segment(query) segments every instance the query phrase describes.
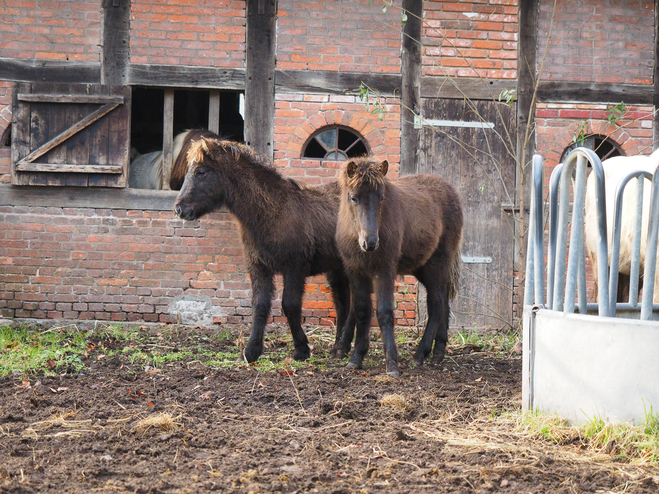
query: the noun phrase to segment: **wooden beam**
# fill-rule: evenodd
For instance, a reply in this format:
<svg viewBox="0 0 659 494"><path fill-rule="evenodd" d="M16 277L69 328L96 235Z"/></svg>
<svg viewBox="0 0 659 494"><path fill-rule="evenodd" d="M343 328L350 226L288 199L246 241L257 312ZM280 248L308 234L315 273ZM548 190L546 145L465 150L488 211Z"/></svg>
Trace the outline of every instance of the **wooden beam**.
<svg viewBox="0 0 659 494"><path fill-rule="evenodd" d="M539 83L538 94L538 101L545 102L570 103L590 103L594 104L617 103L623 101L627 104L638 105L653 105L655 90L653 85L631 84L618 84L575 82L564 82L544 81Z"/></svg>
<svg viewBox="0 0 659 494"><path fill-rule="evenodd" d="M102 0L101 69L101 83L105 85L127 85L130 50L130 22L131 0Z"/></svg>
<svg viewBox="0 0 659 494"><path fill-rule="evenodd" d="M277 10L277 0L246 0L246 63L245 86L245 118L244 131L246 144L272 159L273 155L275 90L275 72L276 54L275 49Z"/></svg>
<svg viewBox="0 0 659 494"><path fill-rule="evenodd" d="M100 83L100 79L101 64L90 62L60 61L34 60L7 58L0 58L0 73L3 81L14 81L51 82L96 84Z"/></svg>
<svg viewBox="0 0 659 494"><path fill-rule="evenodd" d="M165 65L139 64L130 64L128 71L128 84L133 85L164 87L199 88L210 88L232 90L245 90L245 69L238 69L214 67L196 67Z"/></svg>
<svg viewBox="0 0 659 494"><path fill-rule="evenodd" d="M421 98L428 98L457 99L483 100L492 101L496 99L503 89L514 89L517 83L515 80L505 79L495 79L463 77L423 76L421 79Z"/></svg>
<svg viewBox="0 0 659 494"><path fill-rule="evenodd" d="M402 75L401 104L401 117L400 174L405 175L418 173L418 155L420 130L414 127L414 115L421 115L421 85L420 81L422 68L421 59L422 46L421 45L423 0L403 0L403 8L407 16L407 21L403 29L402 38L402 54L401 71Z"/></svg>
<svg viewBox="0 0 659 494"><path fill-rule="evenodd" d="M57 163L53 164L45 163L19 162L16 166L16 170L26 172L46 172L69 173L100 173L121 174L123 171L123 165L91 165L63 164Z"/></svg>
<svg viewBox="0 0 659 494"><path fill-rule="evenodd" d="M163 158L162 189L166 190L170 190L170 178L173 165L173 125L174 103L174 89L166 89L164 93L163 131Z"/></svg>
<svg viewBox="0 0 659 494"><path fill-rule="evenodd" d="M372 88L378 90L383 96L391 96L395 93L400 95L401 81L401 75L395 74L362 73L356 72L317 71L275 70L276 93L283 92L335 94L359 94L359 87L362 82Z"/></svg>
<svg viewBox="0 0 659 494"><path fill-rule="evenodd" d="M65 95L18 93L18 100L21 101L41 103L69 103L92 104L98 104L115 103L120 104L124 103L124 96L102 95Z"/></svg>
<svg viewBox="0 0 659 494"><path fill-rule="evenodd" d="M0 184L0 206L53 207L105 209L167 211L172 211L178 191L171 191L136 189L116 189L73 187L48 187L14 186L7 184Z"/></svg>

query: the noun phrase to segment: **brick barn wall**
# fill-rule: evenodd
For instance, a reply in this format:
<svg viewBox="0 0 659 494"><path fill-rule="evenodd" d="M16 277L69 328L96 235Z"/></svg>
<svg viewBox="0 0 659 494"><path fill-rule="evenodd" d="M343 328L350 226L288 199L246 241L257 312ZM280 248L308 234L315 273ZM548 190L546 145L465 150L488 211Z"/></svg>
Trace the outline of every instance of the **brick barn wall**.
<svg viewBox="0 0 659 494"><path fill-rule="evenodd" d="M608 83L629 83L652 84L654 51L654 3L641 0L627 0L623 2L612 0L594 2L587 0L557 0L554 13L554 0L541 0L538 19L539 29L538 64L542 64L548 37L549 44L541 78L545 80L563 80Z"/></svg>
<svg viewBox="0 0 659 494"><path fill-rule="evenodd" d="M280 0L278 4L277 37L277 68L297 70L321 70L347 72L353 71L366 72L400 73L401 25L401 0L394 0L393 5L383 12L383 3L379 1L361 0L353 0L302 2L290 0Z"/></svg>
<svg viewBox="0 0 659 494"><path fill-rule="evenodd" d="M130 25L131 49L130 54L132 63L228 67L233 68L245 66L245 2L240 0L169 0L165 2L154 0L131 0L131 21Z"/></svg>
<svg viewBox="0 0 659 494"><path fill-rule="evenodd" d="M33 60L67 60L89 62L100 62L101 0L56 1L30 0L5 1L0 12L0 57L32 59Z"/></svg>
<svg viewBox="0 0 659 494"><path fill-rule="evenodd" d="M444 1L425 0L423 4L424 12L422 42L424 47L422 59L423 75L430 75L460 77L478 77L515 80L517 76L518 0Z"/></svg>

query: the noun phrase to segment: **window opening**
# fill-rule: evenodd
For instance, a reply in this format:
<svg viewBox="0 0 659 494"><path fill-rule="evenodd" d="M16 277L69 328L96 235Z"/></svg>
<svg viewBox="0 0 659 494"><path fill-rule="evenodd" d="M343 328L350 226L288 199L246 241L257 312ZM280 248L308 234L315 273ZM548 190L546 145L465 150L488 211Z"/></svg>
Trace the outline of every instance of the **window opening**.
<svg viewBox="0 0 659 494"><path fill-rule="evenodd" d="M164 142L163 135L165 112L165 88L133 87L132 93L131 132L131 168L129 172L129 186L136 188L161 188L164 178L157 176L163 174L161 162ZM211 108L219 109L219 135L224 138L241 142L244 141L244 121L242 115L242 93L236 91L183 89L175 89L173 93L173 109L171 126L174 138L186 130L209 129L212 117L217 124L218 115L210 115ZM219 104L211 105L212 93L219 96ZM177 156L172 156L175 162ZM155 171L159 166L161 171Z"/></svg>
<svg viewBox="0 0 659 494"><path fill-rule="evenodd" d="M12 127L11 123L10 123L5 130L0 140L0 147L11 147L11 127Z"/></svg>
<svg viewBox="0 0 659 494"><path fill-rule="evenodd" d="M602 161L609 158L623 155L620 148L616 142L605 136L593 134L585 137L582 145L581 141L572 144L565 149L561 158L561 163L570 151L577 147L585 147L594 151Z"/></svg>
<svg viewBox="0 0 659 494"><path fill-rule="evenodd" d="M316 159L336 161L342 161L354 157L370 154L366 141L358 134L354 131L345 127L335 126L324 127L318 131L308 140L303 149L303 157Z"/></svg>

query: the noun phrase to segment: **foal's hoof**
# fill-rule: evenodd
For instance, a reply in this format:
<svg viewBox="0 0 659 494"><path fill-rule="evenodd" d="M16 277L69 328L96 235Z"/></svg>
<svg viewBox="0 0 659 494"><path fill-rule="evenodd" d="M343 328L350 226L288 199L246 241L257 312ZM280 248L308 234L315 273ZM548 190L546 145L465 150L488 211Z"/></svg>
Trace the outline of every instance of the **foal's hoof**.
<svg viewBox="0 0 659 494"><path fill-rule="evenodd" d="M395 370L388 370L387 373L388 376L393 378L397 378L401 375L399 370L397 369Z"/></svg>
<svg viewBox="0 0 659 494"><path fill-rule="evenodd" d="M439 354L434 354L432 360L432 364L435 365L439 365L443 360L445 355L443 353Z"/></svg>
<svg viewBox="0 0 659 494"><path fill-rule="evenodd" d="M245 360L249 363L255 362L259 358L263 351L263 346L253 346L247 345L244 351Z"/></svg>
<svg viewBox="0 0 659 494"><path fill-rule="evenodd" d="M346 368L349 369L361 369L362 367L362 362L351 358L351 360L346 364Z"/></svg>
<svg viewBox="0 0 659 494"><path fill-rule="evenodd" d="M423 364L424 360L424 356L420 355L418 354L419 353L415 354L413 358L414 364L417 367L421 367Z"/></svg>
<svg viewBox="0 0 659 494"><path fill-rule="evenodd" d="M311 353L309 348L310 347L306 346L305 347L295 348L294 355L294 359L297 361L303 361L309 358Z"/></svg>
<svg viewBox="0 0 659 494"><path fill-rule="evenodd" d="M346 351L345 349L341 347L335 346L331 351L331 356L338 359L342 359L348 356L349 351Z"/></svg>

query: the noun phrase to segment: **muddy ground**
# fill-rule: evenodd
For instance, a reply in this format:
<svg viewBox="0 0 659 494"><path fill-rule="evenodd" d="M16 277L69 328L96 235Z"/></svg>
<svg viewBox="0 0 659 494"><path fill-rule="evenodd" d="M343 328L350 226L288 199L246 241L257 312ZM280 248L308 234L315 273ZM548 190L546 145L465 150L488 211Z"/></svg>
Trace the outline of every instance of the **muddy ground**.
<svg viewBox="0 0 659 494"><path fill-rule="evenodd" d="M512 418L521 405L521 357L516 353L501 354L480 351L476 346L454 345L441 366L410 369L406 364L414 345L401 343L402 377L395 379L386 377L379 341L372 344L372 355L362 370L348 370L328 356L328 339L315 341L313 361L297 368L291 361L292 347L285 339L285 329L277 328L262 359L274 363L270 367L220 363L211 366L194 357L194 352L209 351L224 355L240 350L240 329L231 329L233 336L217 340L212 329L143 329L149 339L119 341L105 335L89 348L82 370L54 375L16 373L0 378L0 492L134 492L141 493L246 492L395 493L426 492L502 492L507 493L658 492L659 468L633 465L587 450L577 441L559 446L521 432ZM130 358L138 344L145 353L166 355L194 347L193 356L151 366Z"/></svg>

